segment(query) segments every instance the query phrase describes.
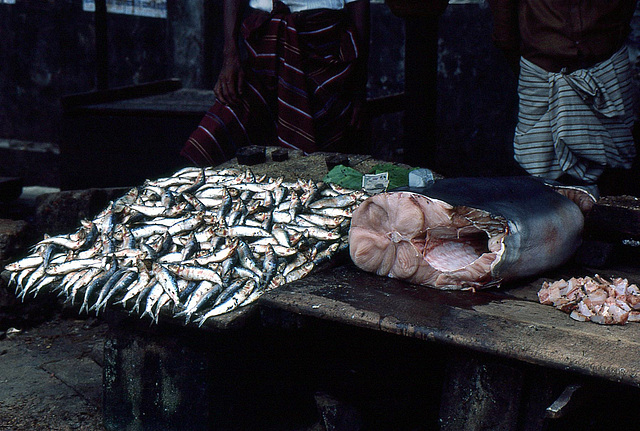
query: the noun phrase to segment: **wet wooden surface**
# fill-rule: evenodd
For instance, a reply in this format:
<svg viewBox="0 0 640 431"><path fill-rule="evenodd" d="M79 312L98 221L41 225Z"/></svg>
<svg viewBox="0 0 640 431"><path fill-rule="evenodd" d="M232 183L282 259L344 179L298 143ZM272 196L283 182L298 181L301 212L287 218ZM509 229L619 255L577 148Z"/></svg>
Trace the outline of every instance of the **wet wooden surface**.
<svg viewBox="0 0 640 431"><path fill-rule="evenodd" d="M319 271L299 281L276 289L261 297L258 305L303 315L474 350L552 368L571 371L640 387L640 357L636 354L640 341L640 324L631 323L624 326L602 326L594 323L573 321L568 315L550 306L538 304L537 293L543 281L576 276L594 275L595 271L582 268L562 268L542 277L495 289L472 292L441 291L363 272L349 262L329 270ZM250 167L258 175L282 176L288 180L299 178L321 179L327 172L325 157L331 153L317 153L306 157L291 150L288 162L272 162L269 154L275 148L267 148L267 162ZM619 202L604 199L590 220L601 220L588 224L589 232L599 231L612 224L610 217L611 211L619 211ZM350 165L361 172L367 172L379 161L365 156L350 155ZM600 270L601 275L626 277L632 282L640 282L640 270L629 269L613 271ZM634 206L615 220L616 225L629 224L630 210L635 215L638 209ZM226 165L238 167L235 158Z"/></svg>
<svg viewBox="0 0 640 431"><path fill-rule="evenodd" d="M520 284L476 292L464 291L441 291L363 272L350 264L344 264L330 270L317 273L289 285L285 285L266 294L260 300L261 305L303 315L469 349L538 365L574 372L640 387L640 324L630 323L624 326L602 326L594 323L573 321L568 315L552 307L538 303L536 294L544 278L530 280ZM601 271L602 275L618 275L627 277L634 283L634 272L614 271ZM554 278L589 275L593 274L570 274L574 270L566 269L550 275Z"/></svg>
<svg viewBox="0 0 640 431"><path fill-rule="evenodd" d="M590 236L597 238L611 239L616 238L623 239L640 238L640 199L633 196L606 196L598 200L586 218L585 223L585 227Z"/></svg>

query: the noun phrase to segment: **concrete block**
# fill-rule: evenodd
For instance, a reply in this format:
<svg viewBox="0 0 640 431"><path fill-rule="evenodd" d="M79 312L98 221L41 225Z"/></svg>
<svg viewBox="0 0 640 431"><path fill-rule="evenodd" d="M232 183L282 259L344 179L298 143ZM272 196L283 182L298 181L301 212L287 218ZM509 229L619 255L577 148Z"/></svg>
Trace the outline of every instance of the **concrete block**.
<svg viewBox="0 0 640 431"><path fill-rule="evenodd" d="M41 234L46 233L52 235L74 232L79 227L81 219L92 219L108 205L109 201L116 199L128 191L128 188L94 188L96 189L75 190L43 195L37 198L34 220L34 230Z"/></svg>
<svg viewBox="0 0 640 431"><path fill-rule="evenodd" d="M0 177L0 201L7 202L12 201L16 199L21 195L22 191L22 186L23 182L21 177Z"/></svg>
<svg viewBox="0 0 640 431"><path fill-rule="evenodd" d="M16 220L0 219L0 263L7 260L11 259L19 250L25 246L25 236L28 226L28 222L21 220Z"/></svg>

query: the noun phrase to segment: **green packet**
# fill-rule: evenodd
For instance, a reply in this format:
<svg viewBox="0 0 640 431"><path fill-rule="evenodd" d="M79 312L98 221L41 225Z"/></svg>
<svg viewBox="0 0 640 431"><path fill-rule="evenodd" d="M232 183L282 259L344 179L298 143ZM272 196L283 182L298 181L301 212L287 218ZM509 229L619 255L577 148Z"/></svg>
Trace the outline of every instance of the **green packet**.
<svg viewBox="0 0 640 431"><path fill-rule="evenodd" d="M323 179L324 182L334 183L346 188L357 190L361 189L362 185L362 180L363 174L352 168L342 165L337 165L328 172Z"/></svg>
<svg viewBox="0 0 640 431"><path fill-rule="evenodd" d="M388 172L388 179L389 181L388 190L394 189L398 187L407 186L409 183L408 175L409 177L409 172L419 168L406 168L395 165L391 163L380 163L382 164L375 165L371 173L377 174L385 172Z"/></svg>
<svg viewBox="0 0 640 431"><path fill-rule="evenodd" d="M325 182L331 182L350 189L358 190L362 188L362 182L363 174L352 168L342 165L337 165L327 173L323 180ZM389 163L382 163L377 165L373 166L371 174L378 174L387 172L389 182L388 189L393 189L399 187L408 185L408 178L409 172L418 168L405 168Z"/></svg>

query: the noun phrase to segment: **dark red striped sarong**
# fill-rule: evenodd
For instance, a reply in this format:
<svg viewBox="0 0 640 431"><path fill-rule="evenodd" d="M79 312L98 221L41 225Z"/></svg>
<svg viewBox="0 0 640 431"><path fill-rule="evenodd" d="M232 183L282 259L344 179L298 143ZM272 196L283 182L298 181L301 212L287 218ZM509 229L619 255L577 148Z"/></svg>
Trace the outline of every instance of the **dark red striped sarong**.
<svg viewBox="0 0 640 431"><path fill-rule="evenodd" d="M181 154L199 166L215 165L234 157L237 148L248 145L278 145L302 150L307 153L318 151L348 152L347 144L343 138L352 116L354 92L366 78L356 66L359 52L354 33L345 11L322 9L293 13L278 1L272 13L256 11L244 20L242 31L248 56L244 65L245 79L241 105L227 106L216 100L183 147Z"/></svg>

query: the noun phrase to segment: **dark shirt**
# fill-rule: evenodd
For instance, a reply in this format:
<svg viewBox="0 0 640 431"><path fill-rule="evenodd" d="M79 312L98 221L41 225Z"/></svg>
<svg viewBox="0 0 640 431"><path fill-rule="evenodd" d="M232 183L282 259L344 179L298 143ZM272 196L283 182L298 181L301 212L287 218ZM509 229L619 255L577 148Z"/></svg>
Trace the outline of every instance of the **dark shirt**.
<svg viewBox="0 0 640 431"><path fill-rule="evenodd" d="M591 66L610 57L614 53L621 48L630 30L630 22L636 7L636 0L489 0L494 19L493 41L513 62L520 56L549 71L556 72L565 67L570 71Z"/></svg>

